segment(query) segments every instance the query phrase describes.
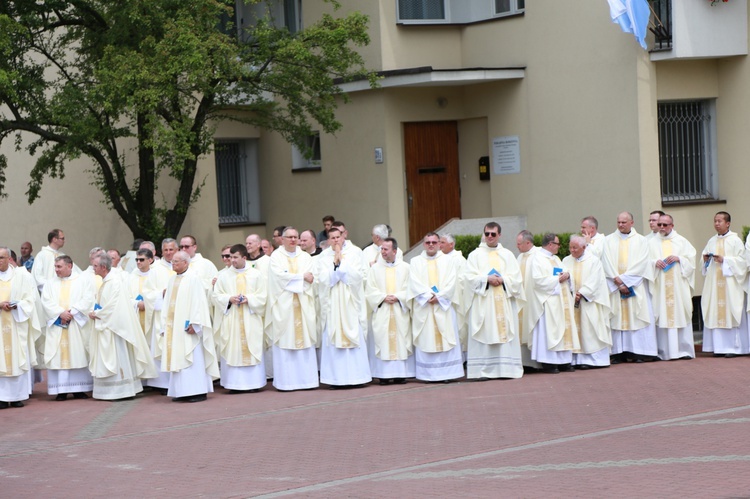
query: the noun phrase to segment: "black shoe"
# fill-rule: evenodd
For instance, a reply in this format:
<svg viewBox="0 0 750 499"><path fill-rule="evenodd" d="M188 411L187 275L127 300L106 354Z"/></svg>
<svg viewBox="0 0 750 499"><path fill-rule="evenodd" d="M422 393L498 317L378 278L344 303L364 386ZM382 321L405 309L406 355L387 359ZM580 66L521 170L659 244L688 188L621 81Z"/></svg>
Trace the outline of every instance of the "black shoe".
<svg viewBox="0 0 750 499"><path fill-rule="evenodd" d="M542 368L541 372L549 374L556 374L560 373L560 371L556 365L552 364L550 364L542 363Z"/></svg>
<svg viewBox="0 0 750 499"><path fill-rule="evenodd" d="M21 401L10 402L10 406L16 408L24 407L24 403Z"/></svg>
<svg viewBox="0 0 750 499"><path fill-rule="evenodd" d="M725 358L733 358L737 357L737 355L732 353L729 353L724 355Z"/></svg>
<svg viewBox="0 0 750 499"><path fill-rule="evenodd" d="M57 401L63 401L67 399L67 393L60 393L62 394L58 394L55 399Z"/></svg>
<svg viewBox="0 0 750 499"><path fill-rule="evenodd" d="M559 366L558 368L560 372L573 372L575 371L575 367L571 364L564 364Z"/></svg>
<svg viewBox="0 0 750 499"><path fill-rule="evenodd" d="M396 378L394 379L393 380L393 384L398 384L396 385L404 384L408 381L404 378Z"/></svg>
<svg viewBox="0 0 750 499"><path fill-rule="evenodd" d="M88 399L89 397L86 393L82 392L78 392L73 394L73 398L76 399Z"/></svg>
<svg viewBox="0 0 750 499"><path fill-rule="evenodd" d="M207 394L198 394L200 395L196 395L182 398L184 399L183 401L187 403L192 403L199 402L207 400Z"/></svg>
<svg viewBox="0 0 750 499"><path fill-rule="evenodd" d="M164 388L155 388L154 390L158 392L160 395L165 396L167 395L168 391L168 389Z"/></svg>
<svg viewBox="0 0 750 499"><path fill-rule="evenodd" d="M577 370L588 370L592 368L592 366L584 364L580 364L582 365L576 365L575 368Z"/></svg>
<svg viewBox="0 0 750 499"><path fill-rule="evenodd" d="M379 381L379 385L383 386L388 385L393 381L389 379L380 379Z"/></svg>
<svg viewBox="0 0 750 499"><path fill-rule="evenodd" d="M0 410L9 408L10 407L10 403L8 402L0 402Z"/></svg>

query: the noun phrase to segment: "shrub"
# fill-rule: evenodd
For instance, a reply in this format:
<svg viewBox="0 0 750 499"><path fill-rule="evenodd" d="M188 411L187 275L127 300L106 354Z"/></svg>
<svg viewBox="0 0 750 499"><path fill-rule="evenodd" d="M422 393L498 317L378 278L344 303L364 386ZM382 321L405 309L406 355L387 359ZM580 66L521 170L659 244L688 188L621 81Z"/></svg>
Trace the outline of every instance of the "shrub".
<svg viewBox="0 0 750 499"><path fill-rule="evenodd" d="M464 257L468 258L468 256L472 251L478 247L481 242L481 236L477 235L455 235L454 237L456 242L455 249L461 251ZM570 238L573 233L559 233L558 236L561 244L558 253L559 258L562 259L569 255L569 242ZM543 234L536 234L534 237L534 242L535 246L540 246L542 240ZM746 229L750 230L750 226Z"/></svg>

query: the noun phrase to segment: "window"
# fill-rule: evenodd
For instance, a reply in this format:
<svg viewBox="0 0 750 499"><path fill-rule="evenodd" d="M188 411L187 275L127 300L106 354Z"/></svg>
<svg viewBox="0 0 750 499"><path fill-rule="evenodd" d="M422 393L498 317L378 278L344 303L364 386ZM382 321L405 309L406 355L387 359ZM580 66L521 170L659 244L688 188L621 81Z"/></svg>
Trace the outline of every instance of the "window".
<svg viewBox="0 0 750 499"><path fill-rule="evenodd" d="M305 138L305 150L302 150L296 146L293 146L292 156L293 164L293 170L310 169L321 169L321 156L320 133L317 131Z"/></svg>
<svg viewBox="0 0 750 499"><path fill-rule="evenodd" d="M302 29L301 16L301 0L283 0L284 24L286 26L290 33L297 33Z"/></svg>
<svg viewBox="0 0 750 499"><path fill-rule="evenodd" d="M258 177L257 140L222 140L215 143L215 154L219 224L243 224L260 222L260 202Z"/></svg>
<svg viewBox="0 0 750 499"><path fill-rule="evenodd" d="M445 4L444 0L398 0L398 16L400 20L446 20L445 9Z"/></svg>
<svg viewBox="0 0 750 499"><path fill-rule="evenodd" d="M715 102L711 100L658 103L659 154L662 198L662 202L673 202L717 199L717 191L715 143Z"/></svg>
<svg viewBox="0 0 750 499"><path fill-rule="evenodd" d="M525 0L473 0L469 2L465 0L396 0L398 24L468 24L495 18L520 14L524 12L525 6Z"/></svg>
<svg viewBox="0 0 750 499"><path fill-rule="evenodd" d="M525 0L494 0L495 7L494 12L496 16L512 15L524 11L525 7Z"/></svg>

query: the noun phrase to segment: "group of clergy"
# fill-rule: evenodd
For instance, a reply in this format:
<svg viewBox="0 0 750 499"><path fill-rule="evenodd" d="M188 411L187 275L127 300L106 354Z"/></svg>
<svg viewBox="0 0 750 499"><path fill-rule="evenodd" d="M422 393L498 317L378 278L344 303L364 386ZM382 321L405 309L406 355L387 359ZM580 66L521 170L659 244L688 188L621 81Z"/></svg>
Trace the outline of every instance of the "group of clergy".
<svg viewBox="0 0 750 499"><path fill-rule="evenodd" d="M697 250L675 231L672 217L659 211L650 214L651 235L637 234L631 213L623 212L617 217L617 230L605 238L593 216L581 220L581 235L570 237L570 255L561 260L556 256L561 242L556 234L546 234L537 248L529 230L517 235L518 257L500 244L501 227L492 221L483 228L481 245L464 259L450 234L427 233L421 254L406 263L395 239L387 237L386 225L373 228L373 244L362 250L348 240L345 224L336 221L328 231L328 248L313 255L301 248L297 229L284 227L279 246L269 257L261 250L257 234L221 251L225 267L220 271L198 252L194 236L163 240L159 260L153 243L145 242L122 258L119 269L101 247L90 250L90 266L82 271L62 251L64 232L53 229L30 270L10 265L10 249L0 246L0 340L5 355L0 356L0 408L21 407L46 368L48 393L61 401L68 397L116 400L131 398L148 386L178 401L197 402L213 391L215 379L230 392L255 392L271 380L278 391L314 389L321 383L334 388L361 386L377 378L381 384L401 384L411 377L431 383L460 379L521 378L525 369L549 373L606 367L612 363L693 358L692 295ZM729 230L731 215L720 211L713 220L717 233L703 250L700 264L706 278L701 302L705 324L703 350L726 356L750 354L746 292L750 246Z"/></svg>

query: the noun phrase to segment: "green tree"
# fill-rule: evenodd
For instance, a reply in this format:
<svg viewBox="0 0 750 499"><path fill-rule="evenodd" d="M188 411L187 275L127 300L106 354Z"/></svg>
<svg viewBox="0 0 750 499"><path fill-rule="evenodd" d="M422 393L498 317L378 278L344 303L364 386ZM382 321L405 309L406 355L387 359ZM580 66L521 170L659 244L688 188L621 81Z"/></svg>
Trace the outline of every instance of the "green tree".
<svg viewBox="0 0 750 499"><path fill-rule="evenodd" d="M123 219L135 238L158 239L177 236L191 205L200 195L205 178L196 178L198 159L211 151L216 122L229 119L276 131L301 148L315 121L329 134L342 127L334 115L341 92L334 81L367 77L374 86L376 77L366 70L356 48L368 44L367 17L359 13L336 17L327 14L297 34L276 25L270 15L260 16L241 34L233 24L219 21L232 18L234 0L10 0L0 3L0 141L13 140L18 150L25 148L35 159L26 194L30 204L38 198L45 178L64 178L67 161L81 157L90 158L92 184L103 193L103 201ZM0 196L8 196L4 189L8 158L0 156ZM162 174L174 178L175 192L160 191ZM244 0L248 3L266 5L259 0ZM334 11L339 7L335 0L330 0Z"/></svg>

